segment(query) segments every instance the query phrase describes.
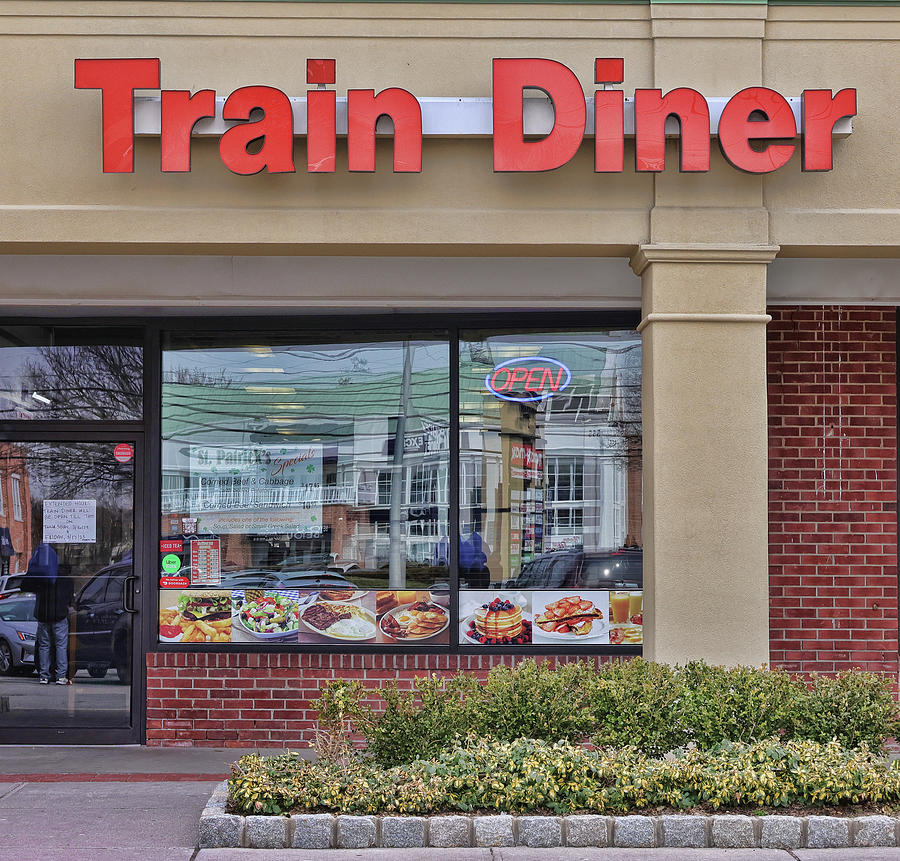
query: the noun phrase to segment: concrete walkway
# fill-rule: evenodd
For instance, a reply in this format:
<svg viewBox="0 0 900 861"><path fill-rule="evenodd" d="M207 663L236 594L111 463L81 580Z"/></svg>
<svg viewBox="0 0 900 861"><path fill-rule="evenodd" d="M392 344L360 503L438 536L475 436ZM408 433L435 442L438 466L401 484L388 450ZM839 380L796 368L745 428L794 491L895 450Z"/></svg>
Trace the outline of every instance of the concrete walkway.
<svg viewBox="0 0 900 861"><path fill-rule="evenodd" d="M771 850L718 850L530 849L294 850L196 850L198 817L217 782L229 773L229 764L244 751L191 748L165 749L131 747L0 747L0 861L193 861L421 861L613 861L818 861L900 861L900 849L858 849L775 851Z"/></svg>
<svg viewBox="0 0 900 861"><path fill-rule="evenodd" d="M244 754L258 752L267 754L282 753L281 749L260 750L256 749L160 748L137 746L39 746L0 746L0 777L20 775L149 774L212 775L221 780L229 776L231 763Z"/></svg>

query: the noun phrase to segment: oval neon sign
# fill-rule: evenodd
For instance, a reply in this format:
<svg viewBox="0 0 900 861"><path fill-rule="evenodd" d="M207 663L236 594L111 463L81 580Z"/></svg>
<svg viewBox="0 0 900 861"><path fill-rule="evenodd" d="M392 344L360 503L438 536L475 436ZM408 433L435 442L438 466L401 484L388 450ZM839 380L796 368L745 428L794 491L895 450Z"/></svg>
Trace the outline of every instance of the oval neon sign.
<svg viewBox="0 0 900 861"><path fill-rule="evenodd" d="M498 364L485 377L485 387L496 397L504 400L519 402L531 402L544 400L565 389L571 381L572 374L569 368L559 361L541 356L532 356L513 359Z"/></svg>

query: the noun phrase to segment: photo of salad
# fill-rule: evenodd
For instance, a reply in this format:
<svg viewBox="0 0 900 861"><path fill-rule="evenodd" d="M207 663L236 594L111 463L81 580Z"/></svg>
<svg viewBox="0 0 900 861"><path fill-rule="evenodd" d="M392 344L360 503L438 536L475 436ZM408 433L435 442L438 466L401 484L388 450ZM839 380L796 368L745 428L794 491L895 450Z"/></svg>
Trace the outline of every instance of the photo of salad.
<svg viewBox="0 0 900 861"><path fill-rule="evenodd" d="M238 609L237 616L239 627L254 637L261 639L272 639L297 634L299 627L299 603L294 597L274 592L264 592L263 594L253 593L247 596Z"/></svg>

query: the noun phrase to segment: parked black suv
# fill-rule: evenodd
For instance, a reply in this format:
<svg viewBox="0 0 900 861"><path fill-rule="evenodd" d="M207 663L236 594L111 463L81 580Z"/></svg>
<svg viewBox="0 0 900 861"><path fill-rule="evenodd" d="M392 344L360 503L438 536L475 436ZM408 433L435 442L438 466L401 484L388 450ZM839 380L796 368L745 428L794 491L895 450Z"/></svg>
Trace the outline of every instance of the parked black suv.
<svg viewBox="0 0 900 861"><path fill-rule="evenodd" d="M638 590L643 586L641 549L623 549L618 550L585 552L581 550L552 552L538 556L523 565L519 575L505 584L505 588L555 590L562 589L607 590Z"/></svg>

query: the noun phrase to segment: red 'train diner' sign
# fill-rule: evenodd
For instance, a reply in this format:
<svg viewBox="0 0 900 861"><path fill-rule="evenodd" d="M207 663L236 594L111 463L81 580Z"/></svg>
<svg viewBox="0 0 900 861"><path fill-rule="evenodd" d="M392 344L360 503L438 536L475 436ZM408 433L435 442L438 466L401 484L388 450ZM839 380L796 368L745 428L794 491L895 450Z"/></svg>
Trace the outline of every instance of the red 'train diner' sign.
<svg viewBox="0 0 900 861"><path fill-rule="evenodd" d="M693 88L677 87L664 94L659 88L638 88L628 101L623 91L606 87L624 81L624 61L619 58L596 58L593 79L604 86L587 98L576 73L560 62L538 58L499 58L493 60L492 131L495 172L530 172L554 170L566 164L579 149L593 121L595 172L623 173L626 105L632 118L636 172L664 171L668 119L678 120L681 171L702 172L710 170L710 138L715 133L723 157L738 170L760 174L775 171L792 159L800 135L801 166L804 171L832 170L832 136L837 122L857 114L856 89L806 89L802 93L798 115L786 97L767 87L747 87L726 100L719 113L710 111L710 101ZM245 86L232 91L218 108L215 90L161 90L161 63L157 58L76 59L75 88L101 90L103 172L128 174L134 170L134 90L159 90L160 171L190 172L191 144L197 122L220 118L226 124L219 139L219 155L226 168L239 175L294 172L295 105L283 91L269 86ZM377 93L372 89L348 89L346 100L347 169L352 172L374 172L376 127L381 116L392 119L394 172L422 171L422 108L419 100L406 89L391 87ZM337 100L334 59L307 60L307 84L315 85L300 102L305 102L306 172L329 173L336 170ZM526 91L542 90L553 107L551 130L539 136L527 133L523 118Z"/></svg>

